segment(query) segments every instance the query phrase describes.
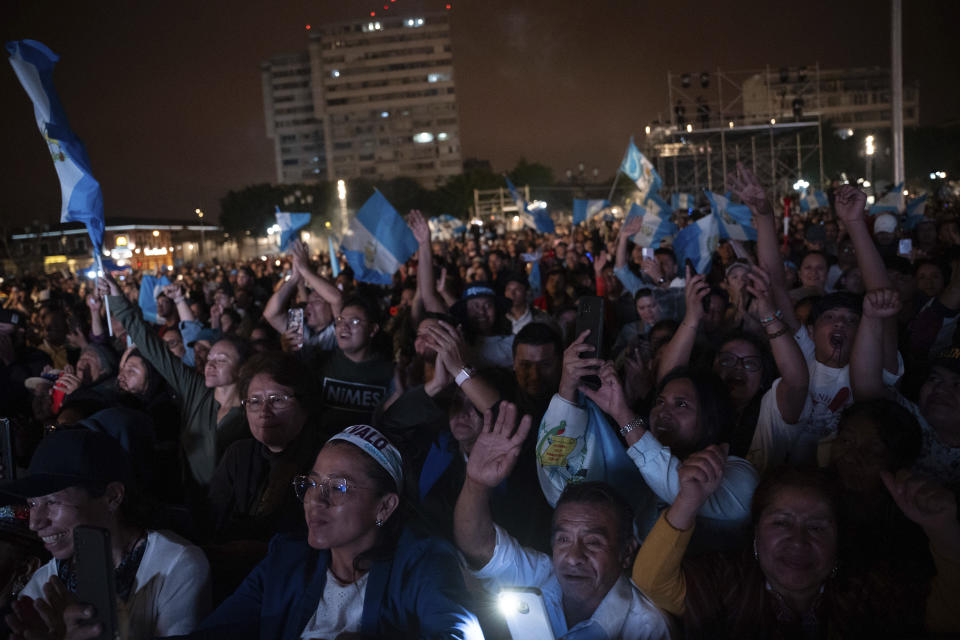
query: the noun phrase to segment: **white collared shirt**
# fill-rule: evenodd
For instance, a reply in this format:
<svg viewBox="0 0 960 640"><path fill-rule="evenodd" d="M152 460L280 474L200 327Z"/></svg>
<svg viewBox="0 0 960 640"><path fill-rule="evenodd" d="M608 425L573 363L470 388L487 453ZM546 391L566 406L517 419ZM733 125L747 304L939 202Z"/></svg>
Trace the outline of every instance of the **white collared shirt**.
<svg viewBox="0 0 960 640"><path fill-rule="evenodd" d="M523 547L502 528L496 525L496 546L491 560L480 570L471 572L488 591L495 592L502 587L537 587L542 593L555 637L559 640L638 640L670 638L670 627L664 615L627 577L621 576L605 596L590 618L568 628L563 611L561 587L554 572L551 558L546 554Z"/></svg>

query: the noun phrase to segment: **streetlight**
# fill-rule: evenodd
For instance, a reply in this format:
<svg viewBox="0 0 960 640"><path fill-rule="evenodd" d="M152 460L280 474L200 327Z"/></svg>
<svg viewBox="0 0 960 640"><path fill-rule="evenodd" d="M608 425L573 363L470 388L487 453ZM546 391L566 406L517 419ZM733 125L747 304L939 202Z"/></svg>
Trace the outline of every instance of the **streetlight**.
<svg viewBox="0 0 960 640"><path fill-rule="evenodd" d="M337 190L340 208L341 224L341 233L345 232L347 225L347 192L345 180L341 179L337 179ZM333 258L331 255L331 261Z"/></svg>
<svg viewBox="0 0 960 640"><path fill-rule="evenodd" d="M204 251L204 246L205 242L204 237L204 229L203 222L204 212L200 208L196 208L195 212L198 217L200 224L201 239L200 248L200 255L202 258Z"/></svg>
<svg viewBox="0 0 960 640"><path fill-rule="evenodd" d="M866 181L872 182L873 157L876 151L875 142L875 137L872 135L867 135L865 139L866 172Z"/></svg>

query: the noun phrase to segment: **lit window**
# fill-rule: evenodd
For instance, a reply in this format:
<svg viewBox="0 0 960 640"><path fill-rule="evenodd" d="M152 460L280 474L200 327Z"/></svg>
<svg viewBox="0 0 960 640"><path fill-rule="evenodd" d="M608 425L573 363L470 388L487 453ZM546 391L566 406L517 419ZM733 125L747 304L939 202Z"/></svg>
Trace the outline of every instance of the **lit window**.
<svg viewBox="0 0 960 640"><path fill-rule="evenodd" d="M383 111L380 113L380 117L383 118L388 118L390 114L389 113L388 111Z"/></svg>
<svg viewBox="0 0 960 640"><path fill-rule="evenodd" d="M429 132L424 131L418 133L413 136L413 142L423 144L432 142L434 139L434 135Z"/></svg>
<svg viewBox="0 0 960 640"><path fill-rule="evenodd" d="M330 72L330 76L333 78L337 78L341 76L339 70L335 69Z"/></svg>
<svg viewBox="0 0 960 640"><path fill-rule="evenodd" d="M441 141L443 141L447 140L449 136L446 132L441 132L437 134L437 139Z"/></svg>

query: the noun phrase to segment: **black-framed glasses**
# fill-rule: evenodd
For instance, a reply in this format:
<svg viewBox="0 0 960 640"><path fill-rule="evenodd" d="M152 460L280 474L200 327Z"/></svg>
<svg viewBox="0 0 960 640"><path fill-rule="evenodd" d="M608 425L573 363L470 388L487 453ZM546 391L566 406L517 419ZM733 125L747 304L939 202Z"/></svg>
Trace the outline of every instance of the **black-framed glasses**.
<svg viewBox="0 0 960 640"><path fill-rule="evenodd" d="M745 371L752 372L759 372L762 368L762 361L760 357L752 356L741 357L729 352L720 352L717 357L717 361L720 366L726 368L733 368L741 365Z"/></svg>
<svg viewBox="0 0 960 640"><path fill-rule="evenodd" d="M260 410L265 406L269 405L272 410L282 410L291 406L296 397L294 394L270 394L266 396L251 396L245 399L241 400L241 405L248 410L255 411Z"/></svg>
<svg viewBox="0 0 960 640"><path fill-rule="evenodd" d="M305 502L307 498L324 500L335 506L342 505L348 498L349 493L355 490L369 488L354 484L346 478L341 477L322 479L313 474L296 475L292 482L295 493L299 501Z"/></svg>

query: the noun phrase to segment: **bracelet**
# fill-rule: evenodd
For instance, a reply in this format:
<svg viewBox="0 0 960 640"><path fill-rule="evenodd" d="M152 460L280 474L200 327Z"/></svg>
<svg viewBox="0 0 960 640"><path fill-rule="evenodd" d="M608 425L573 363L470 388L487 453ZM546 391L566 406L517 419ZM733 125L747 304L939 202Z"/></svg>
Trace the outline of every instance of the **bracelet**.
<svg viewBox="0 0 960 640"><path fill-rule="evenodd" d="M770 316L763 318L759 319L760 324L763 326L770 324L777 320L783 320L783 312L778 309Z"/></svg>
<svg viewBox="0 0 960 640"><path fill-rule="evenodd" d="M624 436L635 429L646 428L646 421L640 416L638 416L632 420L628 423L624 425L619 428L619 435Z"/></svg>
<svg viewBox="0 0 960 640"><path fill-rule="evenodd" d="M785 326L784 327L772 334L767 334L768 340L772 340L776 338L780 337L786 334L790 331L789 327Z"/></svg>

